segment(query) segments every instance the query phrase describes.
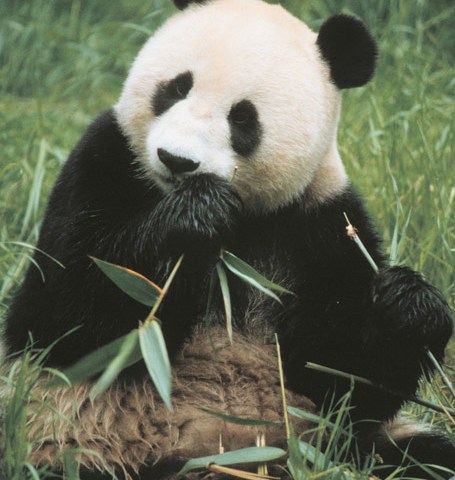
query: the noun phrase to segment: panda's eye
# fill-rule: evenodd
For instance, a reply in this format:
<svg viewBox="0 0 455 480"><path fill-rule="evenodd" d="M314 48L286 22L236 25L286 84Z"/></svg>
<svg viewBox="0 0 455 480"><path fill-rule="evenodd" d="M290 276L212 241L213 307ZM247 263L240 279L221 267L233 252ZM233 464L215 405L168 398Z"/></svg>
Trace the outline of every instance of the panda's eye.
<svg viewBox="0 0 455 480"><path fill-rule="evenodd" d="M248 100L242 100L231 107L228 118L231 134L231 143L234 151L243 156L250 156L258 146L260 142L262 134L262 128L259 119L259 114L254 104Z"/></svg>
<svg viewBox="0 0 455 480"><path fill-rule="evenodd" d="M154 114L158 116L162 114L172 107L176 103L185 98L193 87L193 76L191 72L185 72L180 74L171 80L159 84L152 98L152 106Z"/></svg>
<svg viewBox="0 0 455 480"><path fill-rule="evenodd" d="M250 105L253 105L246 101L242 101L232 107L229 116L229 121L237 125L242 125L247 124L255 113L252 109Z"/></svg>
<svg viewBox="0 0 455 480"><path fill-rule="evenodd" d="M182 99L186 97L191 89L193 85L193 80L192 76L190 72L185 73L181 74L171 81L168 86L169 90L169 93L180 99Z"/></svg>
<svg viewBox="0 0 455 480"><path fill-rule="evenodd" d="M185 90L181 84L180 86L177 82L174 86L174 91L175 95L182 98L186 96Z"/></svg>

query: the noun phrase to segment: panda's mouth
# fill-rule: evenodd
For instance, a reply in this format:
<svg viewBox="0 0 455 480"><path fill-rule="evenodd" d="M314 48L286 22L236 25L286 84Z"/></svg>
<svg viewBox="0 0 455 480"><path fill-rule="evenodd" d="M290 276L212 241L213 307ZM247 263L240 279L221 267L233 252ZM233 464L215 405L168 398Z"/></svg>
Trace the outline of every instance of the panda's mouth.
<svg viewBox="0 0 455 480"><path fill-rule="evenodd" d="M181 184L188 176L186 175L178 175L180 176L170 175L170 176L157 173L158 180L167 188L171 188L171 189L175 188Z"/></svg>

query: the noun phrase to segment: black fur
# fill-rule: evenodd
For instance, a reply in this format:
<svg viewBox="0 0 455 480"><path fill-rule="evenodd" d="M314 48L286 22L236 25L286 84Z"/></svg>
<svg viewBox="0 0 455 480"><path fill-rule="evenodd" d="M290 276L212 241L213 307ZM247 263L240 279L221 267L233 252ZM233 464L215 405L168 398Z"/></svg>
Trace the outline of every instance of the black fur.
<svg viewBox="0 0 455 480"><path fill-rule="evenodd" d="M317 40L317 44L323 57L330 66L332 80L340 89L358 87L363 85L371 79L374 73L377 55L377 47L375 41L362 22L348 15L340 14L329 18L321 27Z"/></svg>
<svg viewBox="0 0 455 480"><path fill-rule="evenodd" d="M206 0L174 0L174 4L177 5L175 6L181 10L182 10L186 8L192 3L198 4L202 4L205 3Z"/></svg>
<svg viewBox="0 0 455 480"><path fill-rule="evenodd" d="M253 103L248 100L244 100L232 106L228 118L231 135L231 143L234 151L243 156L248 156L254 153L260 142L262 134L262 128L259 119L258 113Z"/></svg>
<svg viewBox="0 0 455 480"><path fill-rule="evenodd" d="M157 116L162 114L172 107L172 106L185 98L193 87L193 76L191 72L185 72L180 74L173 79L159 84L152 98L152 103L153 113Z"/></svg>
<svg viewBox="0 0 455 480"><path fill-rule="evenodd" d="M392 474L398 466L404 467L400 473L400 477L425 479L444 478L448 479L453 477L455 470L455 447L447 437L441 434L434 432L423 432L410 437L405 437L394 442L387 441L377 446L377 452L379 455L383 465L377 469L382 478ZM447 469L452 470L452 474L433 466L442 465ZM415 464L416 459L421 465L419 466Z"/></svg>
<svg viewBox="0 0 455 480"><path fill-rule="evenodd" d="M166 195L137 174L135 158L117 124L113 112L109 111L96 120L89 128L65 165L51 195L37 246L64 264L66 268L61 268L38 251L34 256L45 276L45 283L35 266L31 266L9 312L6 323L6 338L10 352L25 347L30 330L38 346L45 347L78 324L83 327L57 344L48 361L50 365L66 366L90 351L134 328L147 314L148 309L125 295L106 278L89 259L90 255L131 268L162 285L179 254L185 252L184 268L178 275L159 313L171 358L205 312L208 281L221 246L260 269L265 265L287 274L296 297L289 295L283 297L284 308L271 301L267 314L279 332L288 387L309 396L319 405L330 391L340 395L349 388L349 384L304 368L305 361L310 361L363 376L411 394L416 390L427 346L440 361L452 328L449 309L439 292L416 273L405 267L387 267L377 234L358 195L352 187L322 205L309 207L304 197L272 214L249 215L229 183L211 175L192 175ZM353 419L391 419L402 405L401 399L360 385L353 392ZM229 279L237 329L243 329L249 289L233 277ZM343 212L347 213L382 271L376 276L356 245L346 236Z"/></svg>

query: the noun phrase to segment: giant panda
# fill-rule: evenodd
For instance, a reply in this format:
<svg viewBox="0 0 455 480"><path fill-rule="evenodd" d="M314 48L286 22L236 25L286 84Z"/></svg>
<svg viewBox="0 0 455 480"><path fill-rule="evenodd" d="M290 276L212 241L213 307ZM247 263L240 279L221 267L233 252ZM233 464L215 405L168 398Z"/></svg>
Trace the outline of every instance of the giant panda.
<svg viewBox="0 0 455 480"><path fill-rule="evenodd" d="M304 368L309 361L368 378L412 396L424 371L430 374L426 348L441 361L453 327L449 308L440 292L415 271L403 266L388 266L376 230L344 168L336 145L342 89L364 86L373 76L377 51L374 40L360 20L341 14L328 19L317 34L281 7L258 0L174 1L180 10L153 35L135 59L117 105L94 120L66 162L52 192L42 226L35 258L43 274L32 265L10 308L3 337L8 353L24 349L31 333L37 347L46 347L60 338L46 359L49 366L62 368L136 327L147 315L147 308L119 291L88 258L92 256L133 269L162 285L182 252L184 262L158 314L174 369L173 413L162 405L141 365L129 371L96 402L88 400L89 384L40 392L76 424L68 426L38 415L31 420L31 436L46 437L30 455L36 465L50 464L58 471L58 454L73 446L94 451L98 455L80 454L83 479L107 478L172 479L187 458L217 453L220 435L227 450L255 444L255 429L229 424L198 409L201 405L233 415L281 419L281 401L273 337L278 333L290 405L317 411L327 397L342 397L352 386L335 377ZM357 384L352 391L350 414L358 440L357 449L365 454L378 453L385 465L400 466L404 451L421 463L436 464L455 470L455 446L439 432L401 422L397 417L403 398ZM208 281L222 247L232 252L266 276L295 293L281 295L281 305L230 276L235 332L231 346L223 329L223 309L216 303L209 314L213 334L210 342L205 328ZM345 231L346 212L381 271L376 275ZM272 426L267 441L277 446L286 442L282 426ZM408 474L426 475L424 470L408 468ZM81 327L62 339L75 326Z"/></svg>

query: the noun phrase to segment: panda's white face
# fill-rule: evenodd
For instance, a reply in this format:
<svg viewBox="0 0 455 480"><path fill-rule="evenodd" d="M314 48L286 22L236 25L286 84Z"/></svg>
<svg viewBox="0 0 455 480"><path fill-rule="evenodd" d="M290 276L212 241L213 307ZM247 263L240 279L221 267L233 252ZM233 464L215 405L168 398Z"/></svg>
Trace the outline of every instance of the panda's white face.
<svg viewBox="0 0 455 480"><path fill-rule="evenodd" d="M266 4L259 0L215 0L203 6L192 7L172 17L148 42L139 54L130 72L116 110L120 125L138 156L144 173L167 192L184 177L200 173L211 173L230 181L244 201L245 207L253 211L270 211L290 202L304 192L316 201L332 196L344 187L347 180L336 146L336 134L340 105L340 93L330 80L329 68L322 60L316 45L316 34L279 6Z"/></svg>

